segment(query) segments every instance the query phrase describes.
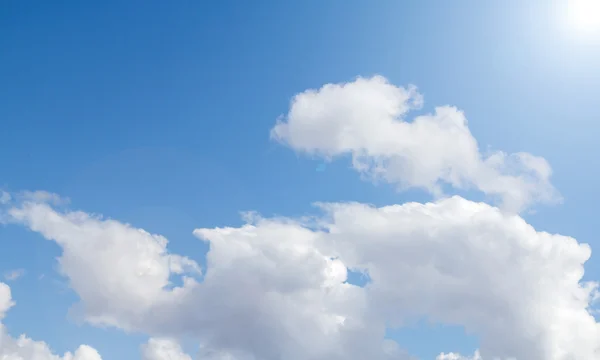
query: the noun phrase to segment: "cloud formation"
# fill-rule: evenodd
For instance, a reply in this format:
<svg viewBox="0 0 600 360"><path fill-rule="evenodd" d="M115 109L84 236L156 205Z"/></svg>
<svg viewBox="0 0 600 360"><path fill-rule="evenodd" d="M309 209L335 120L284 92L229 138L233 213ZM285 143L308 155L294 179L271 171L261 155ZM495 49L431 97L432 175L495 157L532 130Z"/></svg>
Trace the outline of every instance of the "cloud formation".
<svg viewBox="0 0 600 360"><path fill-rule="evenodd" d="M168 253L166 239L119 222L76 211L59 211L47 203L30 200L8 209L11 219L61 245L60 269L80 297L82 314L88 322L174 338L192 335L202 344L207 356L217 359L407 359L399 345L385 337L386 327L399 327L421 316L438 323L461 325L480 338L482 359L568 360L598 358L600 327L588 310L598 285L581 281L590 248L569 237L538 232L517 215L509 215L492 206L454 197L427 204L409 203L378 208L358 203L318 204L322 214L308 223L296 219L247 216L248 223L242 227L198 229L193 233L210 244L204 280L200 282L190 276L199 269L191 259ZM364 288L347 283L347 269L368 272L371 282ZM174 344L153 340L144 348L146 358L159 351L180 352ZM183 276L182 286L169 285L170 277ZM457 354L441 354L439 359L450 360Z"/></svg>
<svg viewBox="0 0 600 360"><path fill-rule="evenodd" d="M425 189L436 195L442 195L442 185L448 184L457 189L476 189L490 196L499 198L503 207L509 210L518 211L536 202L549 203L560 200L558 194L550 182L551 168L545 159L524 152L508 154L499 151L486 154L480 152L477 142L469 130L465 115L455 107L447 106L436 107L434 113L418 116L407 122L408 111L422 106L422 97L414 87L403 88L391 84L384 77L376 76L368 78L358 77L354 82L338 84L328 84L316 90L307 90L294 96L288 113L280 118L271 131L271 138L299 152L331 160L339 156L351 155L353 168L366 177L376 181L380 180L395 184L401 189L414 187Z"/></svg>
<svg viewBox="0 0 600 360"><path fill-rule="evenodd" d="M194 275L200 272L199 265L186 257L169 254L166 250L167 240L162 236L154 235L110 219L105 220L99 217L82 212L61 213L54 210L44 197L28 197L19 208L11 208L8 213L12 221L24 223L47 238L55 241L64 249L59 261L60 271L69 278L70 285L77 293L82 301L77 309L80 314L84 314L88 323L115 326L128 330L144 328L147 316L164 302L172 303L196 283L191 277L184 277L184 281L191 286L175 287L168 291L163 290L171 284L171 276L182 274Z"/></svg>
<svg viewBox="0 0 600 360"><path fill-rule="evenodd" d="M441 196L444 184L460 190L474 188L501 200L501 208L456 197L441 197L430 203L409 203L379 207L358 203L316 203L317 212L312 218L264 218L254 213L245 214L245 224L239 227L201 228L193 231L197 238L209 244L205 270L191 257L168 251L168 239L114 219L70 209L60 196L42 191L1 195L0 222L22 225L60 246L59 269L81 301L74 305L74 314L90 324L144 333L152 337L140 348L143 360L191 360L178 343L183 337L197 340L202 360L412 360L397 342L385 337L388 329L401 327L419 319L460 326L481 339L480 348L468 357L441 348L437 360L557 360L600 359L600 325L590 313L598 296L598 283L582 281L585 262L591 257L591 248L571 237L537 231L515 212L535 203L556 201L558 196L550 181L551 169L545 159L528 154L481 153L462 113L454 107L439 107L432 113L406 122L406 114L423 103L415 88L398 88L379 76L302 92L293 99L289 112L270 131L273 138L297 151L328 159L350 154L354 168L364 176L397 184L400 188L419 187ZM2 326L0 334L0 354L11 360L100 360L100 355L91 347L83 345L73 354L52 355L46 344L23 337L12 339ZM0 282L0 321L14 304L8 286ZM370 281L365 287L347 282L349 270L366 273Z"/></svg>

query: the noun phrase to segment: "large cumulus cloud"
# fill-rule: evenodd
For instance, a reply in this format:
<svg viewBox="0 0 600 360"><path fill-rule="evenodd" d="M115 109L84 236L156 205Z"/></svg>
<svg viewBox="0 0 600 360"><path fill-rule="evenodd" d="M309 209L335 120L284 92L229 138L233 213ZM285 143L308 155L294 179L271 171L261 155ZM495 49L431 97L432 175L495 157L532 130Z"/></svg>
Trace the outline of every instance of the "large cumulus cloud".
<svg viewBox="0 0 600 360"><path fill-rule="evenodd" d="M194 336L209 353L239 359L405 359L405 355L393 341L384 339L386 326L398 327L416 317L425 317L436 322L460 325L482 338L480 353L484 359L509 358L540 360L590 359L598 356L600 328L588 310L597 284L581 282L590 248L569 237L538 232L520 217L483 203L474 203L458 196L426 204L410 203L379 208L357 203L318 204L321 214L308 222L285 218L266 219L256 215L246 217L248 223L242 227L196 229L195 234L210 244L203 282L190 276L198 270L197 265L187 258L167 253L167 239L113 220L107 220L80 212L60 211L45 202L27 201L8 210L12 219L56 242L62 247L61 269L82 300L83 316L92 323L140 331L158 336ZM368 273L371 281L365 288L347 283L347 268ZM169 279L177 274L185 277L182 287L169 286Z"/></svg>

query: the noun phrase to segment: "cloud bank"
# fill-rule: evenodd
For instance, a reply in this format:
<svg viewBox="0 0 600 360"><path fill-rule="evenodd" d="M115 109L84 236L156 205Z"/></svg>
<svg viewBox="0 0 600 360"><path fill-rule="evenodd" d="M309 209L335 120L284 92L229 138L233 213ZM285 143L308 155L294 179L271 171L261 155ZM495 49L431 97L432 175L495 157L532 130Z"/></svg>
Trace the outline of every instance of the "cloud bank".
<svg viewBox="0 0 600 360"><path fill-rule="evenodd" d="M379 208L357 203L318 204L323 214L309 224L294 219L253 217L241 228L199 228L193 233L210 244L204 280L200 282L192 276L199 271L197 264L188 258L167 252L167 239L113 220L98 218L82 212L61 212L46 203L27 201L8 210L12 220L61 245L60 269L82 301L78 306L84 319L91 323L175 338L193 335L212 357L238 359L407 359L397 344L385 337L386 327L399 327L414 318L425 317L434 322L461 325L481 338L482 359L512 359L555 360L598 358L600 327L588 310L598 285L581 281L591 248L569 237L538 232L517 215L511 215L489 205L454 197L426 204L410 203ZM365 288L347 283L347 269L368 272L371 281ZM180 351L171 344L157 341L148 344L144 355L151 360L150 352ZM171 286L168 280L181 275L182 286Z"/></svg>

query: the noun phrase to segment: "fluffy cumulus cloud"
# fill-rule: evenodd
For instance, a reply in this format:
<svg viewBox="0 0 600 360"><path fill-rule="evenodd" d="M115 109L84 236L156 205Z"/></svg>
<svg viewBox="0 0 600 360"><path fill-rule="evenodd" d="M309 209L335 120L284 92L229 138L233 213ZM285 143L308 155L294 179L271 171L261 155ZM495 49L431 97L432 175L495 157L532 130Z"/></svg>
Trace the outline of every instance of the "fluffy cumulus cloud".
<svg viewBox="0 0 600 360"><path fill-rule="evenodd" d="M9 335L4 325L0 321L0 359L5 360L103 360L94 348L86 345L82 345L73 353L67 352L63 357L54 354L45 342L35 341L23 335L15 339ZM10 287L4 283L0 283L0 320L2 320L7 312L15 303L12 299Z"/></svg>
<svg viewBox="0 0 600 360"><path fill-rule="evenodd" d="M436 360L481 360L481 357L478 351L471 357L463 356L459 354L453 353L449 353L447 354L443 353L436 357Z"/></svg>
<svg viewBox="0 0 600 360"><path fill-rule="evenodd" d="M402 88L391 84L380 75L369 78L359 78L353 82L341 84L328 84L317 90L308 90L294 96L288 113L280 119L271 131L272 138L300 152L323 157L329 160L342 155L351 155L354 169L369 178L397 184L401 189L411 187L423 188L437 195L442 194L442 185L447 184L460 189L474 188L501 200L504 208L517 211L535 202L553 202L559 199L557 193L550 182L551 169L545 159L526 153L507 154L499 151L482 154L468 127L465 115L455 107L447 106L436 107L433 113L416 117L408 122L407 115L410 110L421 105L422 98L414 87Z"/></svg>
<svg viewBox="0 0 600 360"><path fill-rule="evenodd" d="M60 211L46 203L29 200L8 209L11 219L58 243L63 249L59 267L81 299L82 314L88 322L169 337L194 336L202 345L207 359L408 359L395 342L385 339L386 326L399 327L414 318L425 317L435 322L460 325L481 338L481 350L473 359L501 359L558 360L599 358L600 327L588 310L597 284L581 282L584 262L590 257L590 248L572 238L538 232L517 215L511 215L489 205L454 197L427 204L410 203L379 208L357 203L318 204L322 214L309 222L284 218L265 219L255 215L247 216L248 223L242 227L197 229L194 234L211 244L203 282L191 276L200 270L192 260L167 252L167 239L121 223L80 212ZM153 340L143 348L147 359L168 353L185 358L179 347L168 340ZM365 288L347 283L347 268L368 273L371 281ZM184 277L182 286L170 286L169 279L175 275ZM462 359L458 354L441 354L439 359Z"/></svg>
<svg viewBox="0 0 600 360"><path fill-rule="evenodd" d="M43 196L29 196L22 203L22 207L9 209L8 213L12 221L25 223L33 230L41 233L45 237L55 241L63 248L63 253L59 260L60 271L69 278L70 285L77 293L82 301L76 308L76 314L84 315L90 323L121 327L127 330L133 330L147 326L148 315L163 303L173 304L183 297L196 283L192 276L200 272L199 265L186 257L169 254L166 249L167 241L164 237L151 234L114 220L104 219L82 212L73 212L61 213L53 209ZM184 287L173 287L168 291L163 290L171 285L172 276L185 273L190 276L183 276Z"/></svg>
<svg viewBox="0 0 600 360"><path fill-rule="evenodd" d="M6 312L14 305L14 301L12 299L11 291L9 286L7 284L3 283L0 282L0 320L2 320L5 316Z"/></svg>
<svg viewBox="0 0 600 360"><path fill-rule="evenodd" d="M115 220L68 208L67 203L54 194L30 192L3 196L0 222L22 225L61 247L58 267L80 299L73 312L92 325L109 326L153 336L141 349L143 360L167 359L190 360L176 341L195 338L202 360L401 360L414 359L385 334L389 328L403 327L416 319L461 326L481 339L480 348L471 355L455 354L452 349L439 349L437 360L563 360L600 359L600 325L590 313L598 294L596 282L583 282L584 265L591 255L590 247L570 237L537 231L514 212L453 196L426 203L409 203L380 207L357 203L320 203L313 218L264 218L255 213L246 214L243 226L195 229L193 234L210 245L204 270L192 258L169 252L167 238ZM410 109L420 106L421 99L414 88L398 88L379 76L340 85L330 85L295 96L288 114L273 128L271 136L297 150L328 158L350 154L356 169L365 175L398 184L402 187L422 187L439 194L444 183L459 188L474 187L489 195L501 197L504 208L515 211L536 201L554 201L556 194L549 180L551 169L543 159L526 153L507 155L501 152L481 154L461 112L451 107L437 108L433 114L420 116L409 122L404 119ZM25 338L12 339L2 327L0 334L0 358L14 360L46 359L97 360L101 356L87 345L61 358L53 355L45 344ZM0 320L14 303L7 285L0 284ZM364 287L348 283L348 270L365 272L371 281Z"/></svg>
<svg viewBox="0 0 600 360"><path fill-rule="evenodd" d="M142 346L142 360L192 360L192 357L185 353L183 351L180 345L175 341L171 339L155 338L151 338L148 343Z"/></svg>

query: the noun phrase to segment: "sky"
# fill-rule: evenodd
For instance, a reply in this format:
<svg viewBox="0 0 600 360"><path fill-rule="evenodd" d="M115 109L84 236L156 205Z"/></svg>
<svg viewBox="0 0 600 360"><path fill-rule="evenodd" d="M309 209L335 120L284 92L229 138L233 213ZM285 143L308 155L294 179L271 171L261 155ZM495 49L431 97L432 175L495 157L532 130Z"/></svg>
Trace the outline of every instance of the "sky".
<svg viewBox="0 0 600 360"><path fill-rule="evenodd" d="M0 7L0 251L0 358L11 360L276 360L369 359L386 360L557 360L600 359L600 325L596 309L600 265L595 215L600 196L597 190L600 69L600 6L592 0L251 1L183 2L145 1L57 2L7 0Z"/></svg>

